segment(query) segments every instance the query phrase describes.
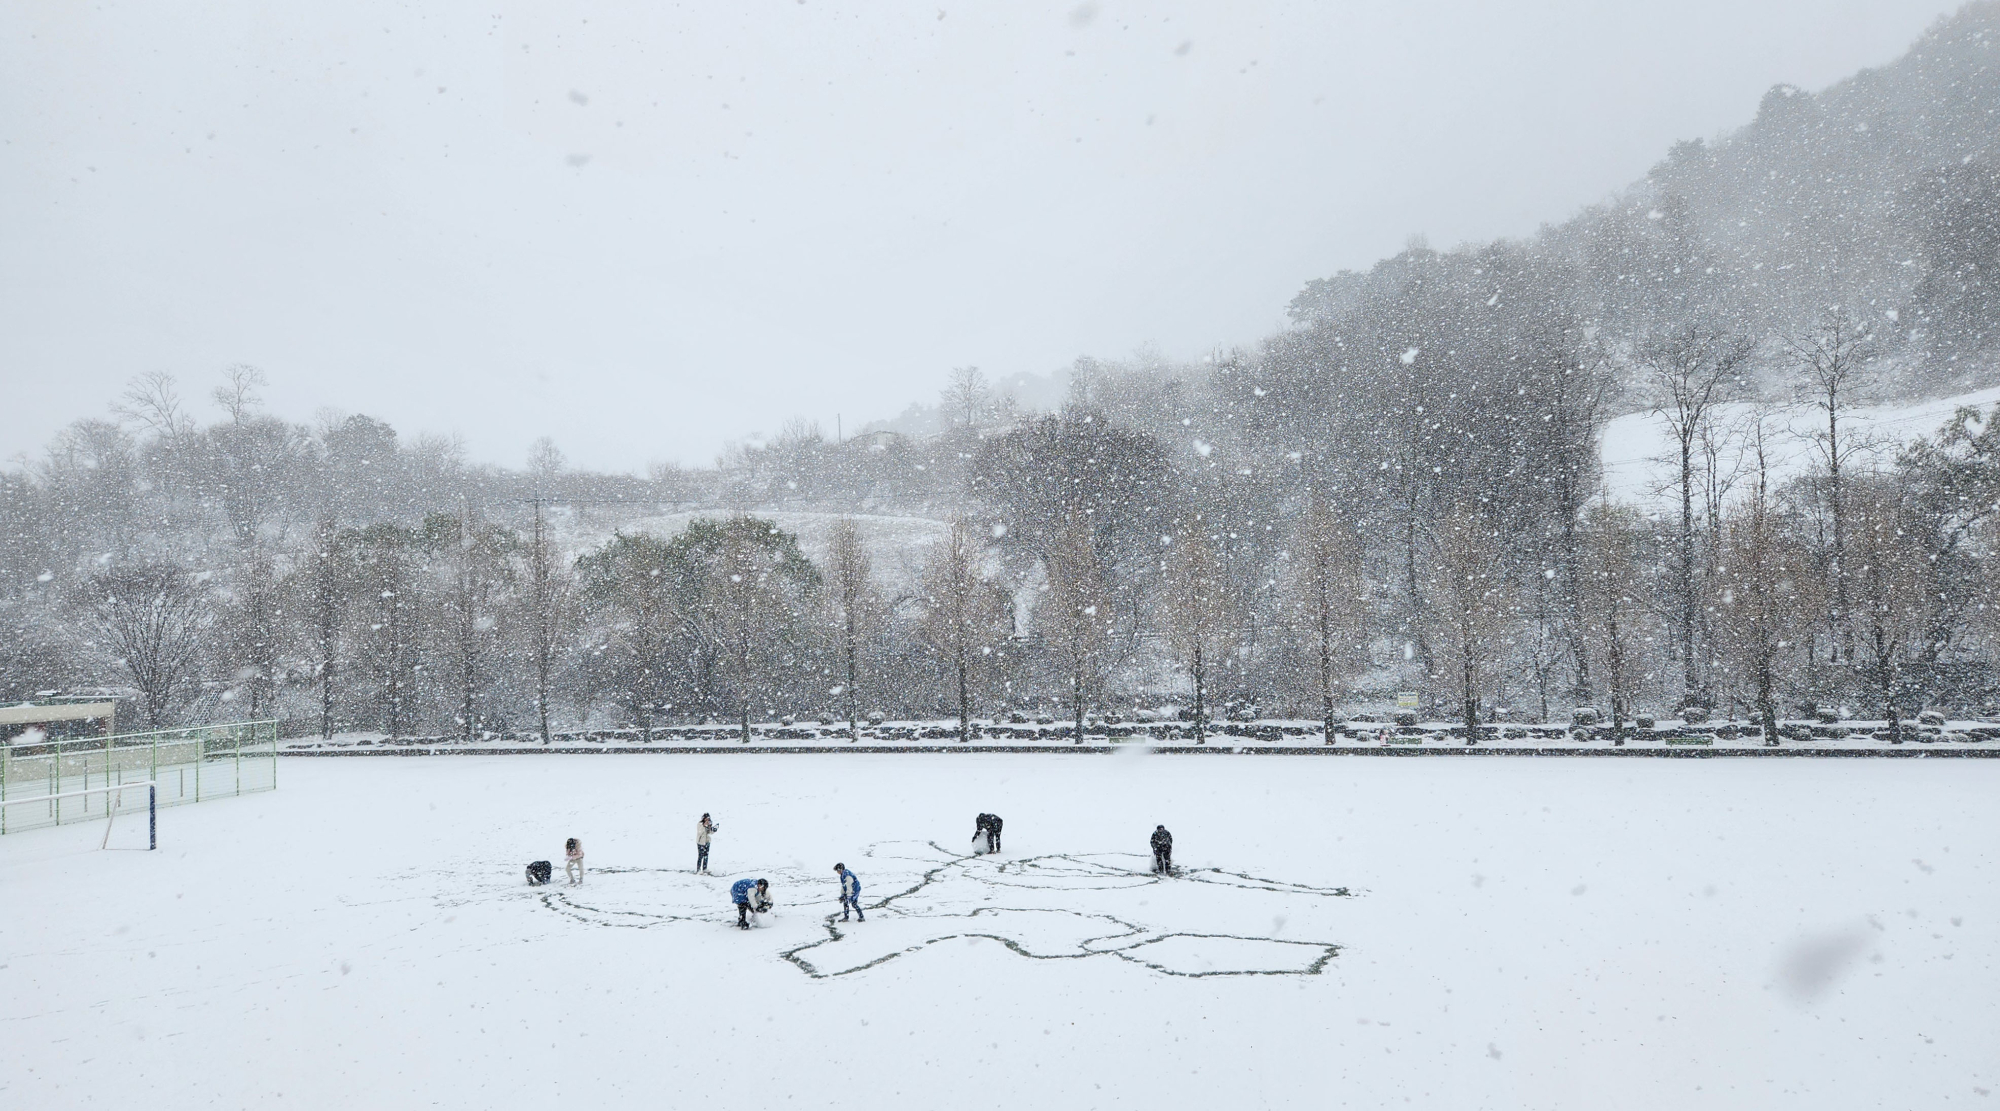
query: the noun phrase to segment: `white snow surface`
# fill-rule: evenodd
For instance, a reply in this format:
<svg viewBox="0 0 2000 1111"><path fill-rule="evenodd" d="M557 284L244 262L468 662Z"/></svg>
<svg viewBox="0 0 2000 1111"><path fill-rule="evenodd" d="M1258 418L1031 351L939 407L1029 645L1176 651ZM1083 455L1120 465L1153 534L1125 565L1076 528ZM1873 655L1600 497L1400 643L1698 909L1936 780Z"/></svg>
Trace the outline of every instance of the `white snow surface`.
<svg viewBox="0 0 2000 1111"><path fill-rule="evenodd" d="M1990 388L1949 397L1899 405L1859 406L1846 415L1842 434L1848 445L1860 449L1853 466L1890 465L1902 447L1918 437L1933 435L1963 405L1987 412L2000 400L2000 388ZM1652 411L1625 415L1607 422L1602 436L1601 453L1607 486L1613 498L1646 506L1662 502L1661 487L1673 473L1667 459L1674 446L1663 419ZM1766 449L1774 484L1822 465L1813 437L1824 428L1824 413L1807 405L1778 406L1745 402L1718 407L1718 427L1741 428L1759 411L1767 412ZM1736 459L1733 451L1724 468L1754 468L1754 459ZM1748 489L1747 480L1739 483L1739 489Z"/></svg>
<svg viewBox="0 0 2000 1111"><path fill-rule="evenodd" d="M2000 872L1990 828L2000 763L1982 760L1208 759L1120 754L539 756L284 760L278 791L162 812L160 852L99 851L95 824L0 837L0 1107L591 1108L661 1107L1002 1108L1043 1107L1863 1108L1973 1104L2000 1084ZM770 877L778 906L759 930L735 930L726 887L742 876ZM860 873L867 922L833 926L836 859ZM1146 838L1157 821L1174 831L1179 878L1146 872ZM706 809L719 820L710 877L691 876L693 820ZM1003 853L965 857L979 811L1006 818ZM562 838L581 837L590 872L580 888L561 883ZM533 858L556 862L556 886L527 888L521 870Z"/></svg>

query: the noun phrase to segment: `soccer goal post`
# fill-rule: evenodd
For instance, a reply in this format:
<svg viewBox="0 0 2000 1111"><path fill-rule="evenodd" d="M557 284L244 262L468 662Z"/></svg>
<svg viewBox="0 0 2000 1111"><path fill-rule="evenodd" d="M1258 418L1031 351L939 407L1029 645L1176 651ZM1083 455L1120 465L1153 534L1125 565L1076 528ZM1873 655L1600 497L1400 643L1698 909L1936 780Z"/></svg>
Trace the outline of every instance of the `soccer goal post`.
<svg viewBox="0 0 2000 1111"><path fill-rule="evenodd" d="M147 819L147 850L157 849L158 784L150 780L139 780L48 794L0 800L0 815L17 829L29 826L53 826L102 819L107 823L101 848L109 848L113 823L120 814L137 811L142 797Z"/></svg>

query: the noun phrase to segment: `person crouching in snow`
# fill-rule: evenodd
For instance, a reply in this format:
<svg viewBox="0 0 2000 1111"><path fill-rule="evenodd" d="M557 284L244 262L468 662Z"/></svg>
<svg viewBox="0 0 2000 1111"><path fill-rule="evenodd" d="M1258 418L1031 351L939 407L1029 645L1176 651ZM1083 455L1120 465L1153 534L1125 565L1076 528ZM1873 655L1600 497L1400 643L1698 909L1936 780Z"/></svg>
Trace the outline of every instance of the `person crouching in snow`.
<svg viewBox="0 0 2000 1111"><path fill-rule="evenodd" d="M1163 825L1157 825L1150 838L1153 855L1153 872L1171 874L1172 835Z"/></svg>
<svg viewBox="0 0 2000 1111"><path fill-rule="evenodd" d="M735 881L731 888L731 895L739 914L738 927L745 929L752 927L747 915L754 913L761 914L770 910L772 905L769 895L769 885L766 879L746 879Z"/></svg>
<svg viewBox="0 0 2000 1111"><path fill-rule="evenodd" d="M565 849L566 862L565 871L571 885L577 885L583 881L584 861L584 853L579 839L573 837L567 839Z"/></svg>
<svg viewBox="0 0 2000 1111"><path fill-rule="evenodd" d="M865 917L859 904L861 885L857 875L846 869L844 863L837 863L835 867L840 885L840 900L842 908L842 922L848 921L850 909L859 921L865 921Z"/></svg>

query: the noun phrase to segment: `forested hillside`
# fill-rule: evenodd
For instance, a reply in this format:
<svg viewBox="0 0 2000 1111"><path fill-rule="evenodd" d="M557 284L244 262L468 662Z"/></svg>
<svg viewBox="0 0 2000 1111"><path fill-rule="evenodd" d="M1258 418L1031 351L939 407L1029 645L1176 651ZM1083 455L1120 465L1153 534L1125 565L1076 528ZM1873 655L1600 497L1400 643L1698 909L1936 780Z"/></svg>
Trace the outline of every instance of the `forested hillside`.
<svg viewBox="0 0 2000 1111"><path fill-rule="evenodd" d="M701 469L659 468L645 478L576 472L545 442L520 470L471 464L451 439L404 436L369 416L327 415L306 426L261 409L259 371L234 367L210 393L155 372L0 477L0 699L112 688L147 722L282 715L298 729L456 733L792 715L1130 714L1139 706L1329 718L1409 689L1448 717L1531 719L1596 705L1615 720L1700 706L1763 718L1830 706L1889 717L1933 704L1976 709L1994 697L1992 517L2000 506L2000 413L1962 412L1917 442L1884 442L1855 412L1993 386L2000 373L2000 4L1988 0L1938 24L1897 61L1816 93L1779 86L1737 133L1677 144L1642 183L1531 238L1439 250L1418 243L1370 268L1308 283L1280 334L1196 362L1082 359L1065 371L1067 402L1046 412L967 367L950 373L937 403L845 439L800 420ZM1606 423L1638 413L1659 433L1642 498L1604 481ZM805 545L772 515L820 527Z"/></svg>

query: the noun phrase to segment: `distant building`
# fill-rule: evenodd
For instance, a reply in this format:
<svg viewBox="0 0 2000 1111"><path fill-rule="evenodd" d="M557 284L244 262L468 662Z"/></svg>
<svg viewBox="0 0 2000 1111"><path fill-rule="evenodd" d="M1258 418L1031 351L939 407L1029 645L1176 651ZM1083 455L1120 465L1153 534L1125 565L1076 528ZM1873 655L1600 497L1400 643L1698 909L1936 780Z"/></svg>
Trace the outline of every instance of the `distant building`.
<svg viewBox="0 0 2000 1111"><path fill-rule="evenodd" d="M114 733L116 703L112 701L66 701L54 703L26 703L10 706L0 706L0 743L18 743L24 734L32 734L33 741L70 739Z"/></svg>

